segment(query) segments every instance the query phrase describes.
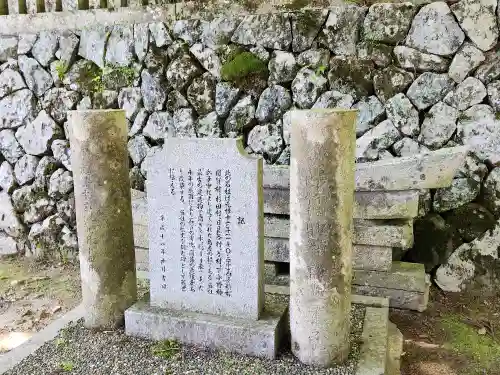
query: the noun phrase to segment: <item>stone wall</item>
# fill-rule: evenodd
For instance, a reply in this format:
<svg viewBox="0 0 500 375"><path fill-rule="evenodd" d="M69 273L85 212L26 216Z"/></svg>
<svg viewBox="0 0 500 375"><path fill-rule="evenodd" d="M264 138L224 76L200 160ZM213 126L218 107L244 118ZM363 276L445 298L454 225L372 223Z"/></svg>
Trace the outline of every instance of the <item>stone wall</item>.
<svg viewBox="0 0 500 375"><path fill-rule="evenodd" d="M165 136L228 137L243 135L249 152L262 154L268 164L289 164L289 111L295 108L358 108L356 162L406 156L461 144L470 146L471 152L451 187L421 193L421 218L415 222L415 247L405 254L395 253L395 257L425 263L427 271L432 271L463 243L472 241L493 225L500 214L500 167L500 130L500 57L497 44L499 33L496 3L480 0L462 0L451 5L441 1L418 7L410 3L375 4L369 7L352 4L336 5L326 9L291 10L266 14L216 17L209 20L190 19L144 24L105 26L79 30L49 31L0 37L0 152L3 158L0 168L0 252L19 251L28 255L70 257L77 251L72 180L66 111L72 109L123 108L129 120L130 175L133 188L143 190L149 157L161 148Z"/></svg>

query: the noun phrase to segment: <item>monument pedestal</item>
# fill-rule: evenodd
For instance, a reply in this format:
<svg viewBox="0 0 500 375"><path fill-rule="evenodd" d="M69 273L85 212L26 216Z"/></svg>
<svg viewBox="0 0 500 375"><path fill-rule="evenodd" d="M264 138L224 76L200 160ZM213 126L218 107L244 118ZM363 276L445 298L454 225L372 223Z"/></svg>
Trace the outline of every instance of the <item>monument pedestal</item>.
<svg viewBox="0 0 500 375"><path fill-rule="evenodd" d="M125 311L125 331L127 335L155 340L174 339L184 344L199 345L206 347L225 350L235 353L272 359L276 357L283 336L286 330L287 312L286 305L278 304L266 304L266 308L259 320L255 320L236 318L226 316L167 309L151 306L149 302L149 296L147 296Z"/></svg>

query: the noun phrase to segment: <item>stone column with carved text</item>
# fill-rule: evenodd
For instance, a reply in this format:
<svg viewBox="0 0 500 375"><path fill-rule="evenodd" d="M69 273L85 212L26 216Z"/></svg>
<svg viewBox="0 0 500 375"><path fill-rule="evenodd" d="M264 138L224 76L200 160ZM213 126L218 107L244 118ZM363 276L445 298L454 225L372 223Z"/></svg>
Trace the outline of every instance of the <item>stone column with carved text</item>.
<svg viewBox="0 0 500 375"><path fill-rule="evenodd" d="M328 367L346 360L349 352L352 264L352 240L354 192L355 126L357 112L350 110L300 110L292 112L291 137L290 190L290 323L292 343L292 352L304 364Z"/></svg>
<svg viewBox="0 0 500 375"><path fill-rule="evenodd" d="M112 329L121 325L124 318L124 311L137 300L135 260L129 174L129 164L127 146L127 121L123 110L96 110L94 111L69 111L68 115L71 149L71 160L73 169L78 239L85 326L94 329Z"/></svg>

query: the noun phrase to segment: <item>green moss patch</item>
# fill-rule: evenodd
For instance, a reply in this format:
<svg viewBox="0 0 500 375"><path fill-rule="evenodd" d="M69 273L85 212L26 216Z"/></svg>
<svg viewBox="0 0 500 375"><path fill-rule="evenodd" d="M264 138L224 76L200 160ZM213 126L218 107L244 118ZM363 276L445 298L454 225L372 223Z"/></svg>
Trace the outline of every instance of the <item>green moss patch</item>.
<svg viewBox="0 0 500 375"><path fill-rule="evenodd" d="M251 52L240 52L222 66L221 73L223 80L237 83L242 81L249 77L260 76L265 76L268 72L266 64Z"/></svg>

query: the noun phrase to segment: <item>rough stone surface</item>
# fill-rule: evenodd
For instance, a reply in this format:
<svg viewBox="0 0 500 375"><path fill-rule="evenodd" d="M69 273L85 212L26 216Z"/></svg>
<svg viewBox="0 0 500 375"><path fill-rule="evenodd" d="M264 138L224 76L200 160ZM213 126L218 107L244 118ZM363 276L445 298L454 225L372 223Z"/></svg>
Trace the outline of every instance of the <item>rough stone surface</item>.
<svg viewBox="0 0 500 375"><path fill-rule="evenodd" d="M71 91L64 88L52 88L46 92L41 103L42 108L44 108L56 122L61 123L66 122L67 115L67 111L72 110L75 108L80 99L80 94L74 91Z"/></svg>
<svg viewBox="0 0 500 375"><path fill-rule="evenodd" d="M456 122L459 114L458 110L442 102L439 102L433 106L426 115L421 127L421 131L419 136L418 141L433 149L440 148L449 140L456 130Z"/></svg>
<svg viewBox="0 0 500 375"><path fill-rule="evenodd" d="M324 48L315 48L309 49L301 53L297 57L297 62L301 68L306 66L314 69L327 69L329 65L330 55L330 51Z"/></svg>
<svg viewBox="0 0 500 375"><path fill-rule="evenodd" d="M393 51L397 62L399 66L405 69L416 71L432 71L440 73L447 71L450 65L450 60L440 56L422 52L416 49L401 45L394 47Z"/></svg>
<svg viewBox="0 0 500 375"><path fill-rule="evenodd" d="M215 103L215 109L218 115L222 117L226 117L234 104L236 104L240 90L236 87L227 82L220 82L216 84Z"/></svg>
<svg viewBox="0 0 500 375"><path fill-rule="evenodd" d="M158 22L156 23L150 23L149 28L151 35L156 47L158 48L171 45L174 42L168 30L163 22Z"/></svg>
<svg viewBox="0 0 500 375"><path fill-rule="evenodd" d="M29 205L27 209L23 214L23 221L26 223L32 224L43 220L52 215L56 212L56 206L55 201L51 199L46 197L42 197Z"/></svg>
<svg viewBox="0 0 500 375"><path fill-rule="evenodd" d="M16 180L14 176L14 172L12 166L6 161L5 161L1 163L0 168L0 188L4 191L11 193L14 188L16 184Z"/></svg>
<svg viewBox="0 0 500 375"><path fill-rule="evenodd" d="M330 12L320 36L322 44L331 50L334 55L352 56L356 56L356 44L359 38L359 32L366 12L366 8L350 4L343 4L330 7Z"/></svg>
<svg viewBox="0 0 500 375"><path fill-rule="evenodd" d="M449 56L456 52L462 44L465 38L465 34L456 21L446 2L434 2L421 8L414 18L406 39L406 45L425 52L442 56Z"/></svg>
<svg viewBox="0 0 500 375"><path fill-rule="evenodd" d="M368 96L370 97L364 98L354 105L353 108L359 110L356 125L356 135L360 136L373 127L373 125L383 117L385 113L385 109L383 105L376 96Z"/></svg>
<svg viewBox="0 0 500 375"><path fill-rule="evenodd" d="M489 84L487 88L488 101L495 111L496 112L500 112L500 79Z"/></svg>
<svg viewBox="0 0 500 375"><path fill-rule="evenodd" d="M410 2L398 4L386 3L373 4L370 8L364 20L364 35L366 39L378 42L392 44L396 44L402 41L406 36L410 27L412 19L416 11L415 7Z"/></svg>
<svg viewBox="0 0 500 375"><path fill-rule="evenodd" d="M393 125L405 135L412 136L418 135L419 131L419 118L418 111L415 109L410 101L404 94L400 93L389 99L386 104L386 111L388 119L392 121Z"/></svg>
<svg viewBox="0 0 500 375"><path fill-rule="evenodd" d="M287 109L292 105L292 99L288 90L281 86L277 85L274 85L269 87L261 94L256 111L256 119L261 123L275 122L279 120Z"/></svg>
<svg viewBox="0 0 500 375"><path fill-rule="evenodd" d="M485 62L478 67L473 75L480 80L486 85L500 77L500 64L499 66L500 58L500 51L492 51L485 54Z"/></svg>
<svg viewBox="0 0 500 375"><path fill-rule="evenodd" d="M50 178L48 192L49 196L53 198L59 199L65 197L67 197L69 193L73 192L73 178L70 172L60 168L54 172Z"/></svg>
<svg viewBox="0 0 500 375"><path fill-rule="evenodd" d="M222 133L220 124L219 119L216 112L211 112L203 117L198 119L198 124L197 133L198 137L203 137L220 138L222 137Z"/></svg>
<svg viewBox="0 0 500 375"><path fill-rule="evenodd" d="M35 172L40 159L35 156L26 154L19 159L15 164L14 173L16 180L19 185L23 185L29 183L34 180L35 176Z"/></svg>
<svg viewBox="0 0 500 375"><path fill-rule="evenodd" d="M149 49L150 36L149 25L144 23L140 24L134 24L133 28L134 38L134 50L135 54L140 62L144 61Z"/></svg>
<svg viewBox="0 0 500 375"><path fill-rule="evenodd" d="M350 94L353 98L357 99L370 94L373 92L373 86L372 79L374 67L371 61L352 58L334 57L330 61L330 70L328 74L328 78L330 85L330 89L341 92L345 94Z"/></svg>
<svg viewBox="0 0 500 375"><path fill-rule="evenodd" d="M31 244L31 256L38 258L57 256L58 248L57 244L58 242L58 237L64 224L63 220L56 214L46 218L43 222L36 223L32 226L28 235L28 239Z"/></svg>
<svg viewBox="0 0 500 375"><path fill-rule="evenodd" d="M146 69L141 72L141 94L144 106L145 109L151 112L156 111L162 110L164 106L167 96L166 85L162 74L152 73Z"/></svg>
<svg viewBox="0 0 500 375"><path fill-rule="evenodd" d="M399 132L390 120L385 120L369 130L356 140L356 159L360 161L377 160L380 152L388 148L401 138L401 136Z"/></svg>
<svg viewBox="0 0 500 375"><path fill-rule="evenodd" d="M105 60L107 64L110 64L114 66L129 66L134 58L134 34L133 25L114 25L110 34L106 46Z"/></svg>
<svg viewBox="0 0 500 375"><path fill-rule="evenodd" d="M213 49L206 47L202 43L197 43L190 48L190 52L211 75L216 78L220 78L221 70L222 65L218 55Z"/></svg>
<svg viewBox="0 0 500 375"><path fill-rule="evenodd" d="M219 17L214 19L209 22L203 22L202 27L201 42L205 45L211 48L215 48L221 45L229 44L234 31L241 21L240 17L231 18L225 17Z"/></svg>
<svg viewBox="0 0 500 375"><path fill-rule="evenodd" d="M145 109L141 109L137 114L132 124L129 121L129 125L131 124L128 135L130 137L132 137L138 133L142 131L147 122L149 115L149 114Z"/></svg>
<svg viewBox="0 0 500 375"><path fill-rule="evenodd" d="M276 124L270 124L258 125L253 128L248 135L248 144L254 153L261 154L269 161L272 162L276 160L281 153L283 148L282 131L282 125L280 121Z"/></svg>
<svg viewBox="0 0 500 375"><path fill-rule="evenodd" d="M354 100L352 96L348 94L343 94L337 91L327 91L320 96L314 104L312 108L323 109L330 109L334 108L349 109L353 106Z"/></svg>
<svg viewBox="0 0 500 375"><path fill-rule="evenodd" d="M237 102L237 103L231 110L228 117L225 122L224 126L224 130L227 136L231 133L237 133L252 126L254 124L254 120L256 109L251 96L246 96Z"/></svg>
<svg viewBox="0 0 500 375"><path fill-rule="evenodd" d="M293 100L297 106L303 109L311 108L321 94L325 92L327 89L328 82L326 78L321 75L316 74L316 72L309 68L305 67L300 69L292 83L292 88Z"/></svg>
<svg viewBox="0 0 500 375"><path fill-rule="evenodd" d="M45 156L40 159L35 172L36 178L35 185L43 187L44 190L48 189L48 184L50 180L50 176L60 167L60 163L52 156Z"/></svg>
<svg viewBox="0 0 500 375"><path fill-rule="evenodd" d="M35 59L23 55L19 57L19 67L23 75L27 85L30 90L32 90L35 95L39 97L43 95L53 84L53 80L51 74L46 71Z"/></svg>
<svg viewBox="0 0 500 375"><path fill-rule="evenodd" d="M212 75L208 71L201 76L194 79L192 83L187 90L187 98L188 102L192 105L196 112L201 116L205 115L211 112L215 109L215 101L216 81Z"/></svg>
<svg viewBox="0 0 500 375"><path fill-rule="evenodd" d="M291 26L293 38L292 43L292 50L296 53L301 52L309 48L310 48L324 23L328 14L328 10L324 9L309 10L303 10L299 12L290 13L291 22Z"/></svg>
<svg viewBox="0 0 500 375"><path fill-rule="evenodd" d="M299 65L298 65L295 57L292 53L280 51L276 51L269 62L269 73L270 71L269 82L272 83L284 83L292 81L295 77L299 69Z"/></svg>
<svg viewBox="0 0 500 375"><path fill-rule="evenodd" d="M25 229L15 212L12 204L11 197L5 192L0 192L0 229L10 236L15 238L19 238L25 234Z"/></svg>
<svg viewBox="0 0 500 375"><path fill-rule="evenodd" d="M494 215L481 205L476 203L469 203L454 210L451 214L446 217L446 221L454 228L456 228L458 233L465 242L471 242L488 230L492 229L495 225L496 221Z"/></svg>
<svg viewBox="0 0 500 375"><path fill-rule="evenodd" d="M488 51L496 45L499 33L498 32L496 9L497 5L497 0L465 0L453 4L451 8L460 25L472 42L483 51Z"/></svg>
<svg viewBox="0 0 500 375"><path fill-rule="evenodd" d="M12 69L8 68L0 73L0 99L14 92L26 87L26 85L20 73Z"/></svg>
<svg viewBox="0 0 500 375"><path fill-rule="evenodd" d="M393 47L389 45L379 43L375 43L368 41L364 41L357 44L357 55L358 59L363 60L371 60L375 65L375 66L383 68L389 66L393 61L392 53Z"/></svg>
<svg viewBox="0 0 500 375"><path fill-rule="evenodd" d="M165 137L169 131L172 131L173 125L173 119L169 112L156 112L151 114L148 120L146 125L143 130L143 134L150 139L154 141L162 141Z"/></svg>
<svg viewBox="0 0 500 375"><path fill-rule="evenodd" d="M119 91L118 102L119 108L124 109L127 119L133 120L140 109L143 105L142 94L140 88L126 88Z"/></svg>
<svg viewBox="0 0 500 375"><path fill-rule="evenodd" d="M481 103L486 96L487 92L486 88L481 81L476 78L472 77L468 77L462 82L452 91L447 94L443 101L451 106L460 110L465 110L473 105Z"/></svg>
<svg viewBox="0 0 500 375"><path fill-rule="evenodd" d="M52 143L51 148L54 158L66 168L67 170L72 171L71 158L71 151L69 141L65 140L54 140Z"/></svg>
<svg viewBox="0 0 500 375"><path fill-rule="evenodd" d="M11 130L2 130L0 133L0 151L3 156L9 163L14 164L18 159L24 155L23 148L19 144L15 136L15 133Z"/></svg>
<svg viewBox="0 0 500 375"><path fill-rule="evenodd" d="M437 189L435 195L434 194L433 209L437 212L442 212L452 210L471 202L476 198L479 193L480 188L480 184L472 179L464 178L458 178L453 180L451 187Z"/></svg>
<svg viewBox="0 0 500 375"><path fill-rule="evenodd" d="M410 86L414 79L414 75L411 73L393 66L390 66L380 71L378 71L374 74L373 81L374 89L377 96L384 103L390 98L396 95L396 94L404 92Z"/></svg>
<svg viewBox="0 0 500 375"><path fill-rule="evenodd" d="M55 53L56 57L65 64L66 70L71 64L75 58L77 53L78 53L79 39L76 35L71 32L62 32L59 38L59 42L58 49Z"/></svg>
<svg viewBox="0 0 500 375"><path fill-rule="evenodd" d="M94 62L98 67L104 68L104 58L106 42L108 38L109 34L107 34L111 31L109 27L99 26L95 26L93 27L84 29L81 31L79 49L78 54L85 59Z"/></svg>
<svg viewBox="0 0 500 375"><path fill-rule="evenodd" d="M9 60L17 57L18 53L18 38L14 36L0 36L0 62L5 62Z"/></svg>
<svg viewBox="0 0 500 375"><path fill-rule="evenodd" d="M184 55L171 62L167 69L166 74L167 80L172 87L178 90L182 90L184 88L197 76L201 74L200 70L195 63L194 63L189 55Z"/></svg>
<svg viewBox="0 0 500 375"><path fill-rule="evenodd" d="M438 74L429 72L425 72L416 79L409 88L406 95L419 110L423 110L435 104L439 101L443 99L446 94L454 87L454 81L445 74Z"/></svg>
<svg viewBox="0 0 500 375"><path fill-rule="evenodd" d="M284 14L264 14L260 15L247 15L236 29L231 39L235 43L245 45L260 45L264 47L280 50L288 50L292 42L292 33L290 21Z"/></svg>
<svg viewBox="0 0 500 375"><path fill-rule="evenodd" d="M429 150L428 148L418 143L411 138L405 137L394 143L392 148L395 154L400 157L411 156L418 154L423 154L428 152Z"/></svg>
<svg viewBox="0 0 500 375"><path fill-rule="evenodd" d="M34 121L25 126L19 128L16 133L16 138L27 153L34 155L42 155L47 152L50 148L52 141L63 136L63 131L47 113L43 109Z"/></svg>
<svg viewBox="0 0 500 375"><path fill-rule="evenodd" d="M199 41L201 36L201 27L200 20L194 19L189 19L187 20L179 20L175 21L172 27L172 32L174 37L182 40L190 46Z"/></svg>
<svg viewBox="0 0 500 375"><path fill-rule="evenodd" d="M173 122L172 133L168 134L169 136L176 137L196 137L196 119L195 114L193 109L189 108L182 108L175 111L173 115Z"/></svg>
<svg viewBox="0 0 500 375"><path fill-rule="evenodd" d="M15 128L30 123L35 117L36 99L31 91L26 89L22 89L11 94L0 100L0 112L2 115L0 118L0 128Z"/></svg>
<svg viewBox="0 0 500 375"><path fill-rule="evenodd" d="M483 202L486 208L490 210L496 217L500 217L500 168L494 168L485 180L484 187Z"/></svg>
<svg viewBox="0 0 500 375"><path fill-rule="evenodd" d="M55 58L55 54L58 48L58 36L56 32L52 31L43 31L38 34L37 39L33 46L31 50L32 55L43 67L47 67Z"/></svg>

